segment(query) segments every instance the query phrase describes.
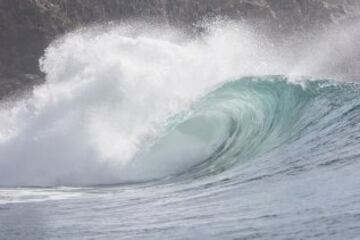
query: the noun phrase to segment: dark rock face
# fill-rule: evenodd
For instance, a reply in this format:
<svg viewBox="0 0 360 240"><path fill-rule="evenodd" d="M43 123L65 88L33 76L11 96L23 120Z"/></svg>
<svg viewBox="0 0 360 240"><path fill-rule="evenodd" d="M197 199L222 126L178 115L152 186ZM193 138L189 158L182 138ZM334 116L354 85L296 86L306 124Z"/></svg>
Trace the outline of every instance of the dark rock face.
<svg viewBox="0 0 360 240"><path fill-rule="evenodd" d="M34 78L23 74L39 74L38 64L38 60L46 46L56 34L63 32L71 27L69 22L59 14L56 14L58 10L53 7L51 12L43 9L33 1L13 0L1 0L0 3L0 89L0 97L13 90L21 88L34 83Z"/></svg>
<svg viewBox="0 0 360 240"><path fill-rule="evenodd" d="M33 75L39 75L38 61L47 45L58 35L84 25L91 23L107 22L111 20L140 19L151 19L167 25L172 25L185 28L189 30L193 29L192 24L205 17L224 16L245 21L254 22L259 26L269 31L284 34L290 34L300 31L305 31L316 26L325 26L331 24L337 24L360 16L360 1L356 0L110 0L0 0L0 97L12 90L34 84L39 78Z"/></svg>

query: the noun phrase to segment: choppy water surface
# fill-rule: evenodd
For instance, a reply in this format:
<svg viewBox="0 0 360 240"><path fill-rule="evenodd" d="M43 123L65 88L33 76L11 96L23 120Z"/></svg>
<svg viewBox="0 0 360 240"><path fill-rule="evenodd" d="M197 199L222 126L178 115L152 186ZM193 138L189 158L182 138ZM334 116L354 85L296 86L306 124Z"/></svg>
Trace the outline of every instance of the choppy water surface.
<svg viewBox="0 0 360 240"><path fill-rule="evenodd" d="M360 85L355 82L289 78L284 75L264 75L263 73L281 71L281 66L269 65L268 55L258 49L247 50L253 41L245 41L246 48L234 49L227 40L215 34L204 43L192 42L185 44L143 37L124 37L111 31L90 40L82 33L73 35L49 48L41 65L49 82L36 88L31 96L3 106L1 111L0 150L0 239L334 239L359 239L360 231ZM105 40L109 40L107 46L97 44ZM211 54L220 58L208 61ZM109 56L99 61L96 56Z"/></svg>

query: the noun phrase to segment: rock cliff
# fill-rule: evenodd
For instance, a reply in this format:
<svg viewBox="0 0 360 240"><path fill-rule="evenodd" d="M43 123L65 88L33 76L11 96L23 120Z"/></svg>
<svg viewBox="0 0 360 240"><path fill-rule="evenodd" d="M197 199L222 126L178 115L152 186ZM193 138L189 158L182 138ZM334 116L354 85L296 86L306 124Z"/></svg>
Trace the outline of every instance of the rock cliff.
<svg viewBox="0 0 360 240"><path fill-rule="evenodd" d="M16 89L20 89L40 81L38 64L38 60L46 47L56 36L87 24L130 19L146 19L160 22L167 25L185 28L190 31L194 28L193 24L205 17L222 16L256 23L259 27L283 34L290 34L300 31L305 31L316 26L320 27L343 22L360 17L360 1L356 0L0 0L0 97Z"/></svg>

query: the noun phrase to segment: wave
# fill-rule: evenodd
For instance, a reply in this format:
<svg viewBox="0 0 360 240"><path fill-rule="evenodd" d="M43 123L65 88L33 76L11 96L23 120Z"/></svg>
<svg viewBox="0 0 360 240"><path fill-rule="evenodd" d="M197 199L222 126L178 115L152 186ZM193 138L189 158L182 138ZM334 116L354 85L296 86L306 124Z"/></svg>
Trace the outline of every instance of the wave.
<svg viewBox="0 0 360 240"><path fill-rule="evenodd" d="M225 171L232 174L242 174L250 163L260 165L271 161L274 168L299 161L310 166L356 158L360 155L358 142L360 102L357 98L360 88L356 83L335 82L324 80L300 79L291 77L293 62L282 59L272 46L246 27L229 23L211 26L207 35L196 38L189 38L176 32L149 29L145 32L131 26L112 27L105 30L93 29L70 33L50 45L40 63L41 68L46 74L46 83L35 88L30 96L11 102L3 102L0 113L0 186L29 186L84 185L140 182L163 179L192 179Z"/></svg>

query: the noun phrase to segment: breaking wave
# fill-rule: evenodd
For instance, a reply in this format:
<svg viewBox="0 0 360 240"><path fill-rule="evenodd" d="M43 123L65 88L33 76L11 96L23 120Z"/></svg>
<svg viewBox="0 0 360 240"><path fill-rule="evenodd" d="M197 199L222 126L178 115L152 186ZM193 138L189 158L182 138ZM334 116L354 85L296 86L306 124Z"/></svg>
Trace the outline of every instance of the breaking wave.
<svg viewBox="0 0 360 240"><path fill-rule="evenodd" d="M0 113L0 186L46 186L69 185L73 186L138 182L166 179L192 179L222 172L232 176L244 174L250 167L256 173L271 169L281 172L291 171L292 167L311 168L336 162L351 161L359 158L360 86L355 83L350 83L292 77L292 73L300 71L270 44L244 26L228 24L211 26L207 34L194 39L169 30L165 32L154 29L145 31L126 26L87 30L70 33L50 45L40 63L42 71L46 74L46 83L35 88L31 95L13 102L2 102ZM271 168L262 166L271 162ZM251 179L248 175L243 181Z"/></svg>

